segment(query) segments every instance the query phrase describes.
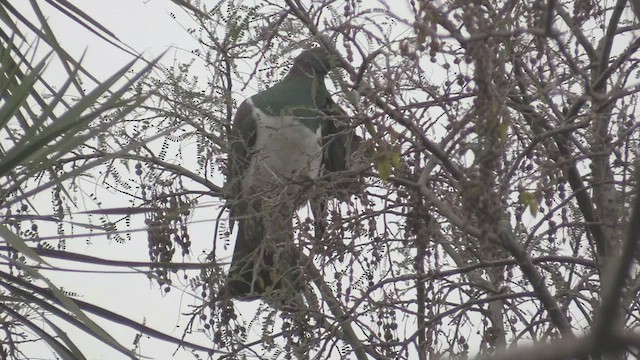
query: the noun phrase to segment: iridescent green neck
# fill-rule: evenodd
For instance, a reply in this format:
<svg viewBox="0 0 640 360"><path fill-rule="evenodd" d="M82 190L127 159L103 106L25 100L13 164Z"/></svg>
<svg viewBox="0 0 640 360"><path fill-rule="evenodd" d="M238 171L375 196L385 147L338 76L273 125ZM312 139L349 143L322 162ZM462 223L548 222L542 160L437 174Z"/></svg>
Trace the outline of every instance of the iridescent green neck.
<svg viewBox="0 0 640 360"><path fill-rule="evenodd" d="M274 116L292 116L296 118L312 130L316 131L321 121L326 115L322 110L327 109L329 95L324 84L323 78L317 79L312 76L308 76L304 74L297 74L298 76L287 77L286 79L270 88L251 97L254 106L266 114Z"/></svg>

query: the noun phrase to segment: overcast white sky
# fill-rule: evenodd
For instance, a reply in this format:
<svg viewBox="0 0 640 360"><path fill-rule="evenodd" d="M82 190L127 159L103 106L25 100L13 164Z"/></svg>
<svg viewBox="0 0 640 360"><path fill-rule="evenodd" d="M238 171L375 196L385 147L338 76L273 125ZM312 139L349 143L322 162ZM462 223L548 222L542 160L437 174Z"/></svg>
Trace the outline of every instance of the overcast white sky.
<svg viewBox="0 0 640 360"><path fill-rule="evenodd" d="M110 274L54 272L45 272L54 283L65 290L78 293L81 299L107 308L138 322L146 321L147 325L181 338L186 319L181 313L188 311L187 305L192 304L194 300L187 294L173 291L164 296L160 296L160 289L143 274ZM158 55L167 49L173 49L164 58L165 64L172 65L175 56L184 60L192 57L182 49L192 49L196 45L194 41L169 13L174 12L180 21L189 22L189 17L169 0L74 0L73 3L114 33L121 41L149 59ZM54 31L63 47L76 58L86 51L83 62L85 68L101 80L105 79L131 60L131 56L99 39L44 2L39 1ZM123 245L97 237L92 240L92 245L87 245L84 238L68 241L67 250L110 259L148 261L146 233L135 233L132 242ZM84 354L90 359L119 359L125 357L91 338L82 336L75 338ZM140 345L141 355L156 359L168 359L177 346L143 338ZM120 326L108 326L109 323L92 316L101 325L125 347L131 348L135 333ZM206 234L199 242L194 241L196 249L210 249L214 223L211 221L194 226L193 233ZM32 359L52 359L51 352L40 345L27 352ZM26 17L32 14L28 1L18 1L16 5ZM78 264L50 261L63 267L79 269ZM124 269L91 266L86 269L114 271ZM178 353L175 359L193 359L188 353ZM53 65L47 69L49 80L58 69ZM72 337L80 334L66 326ZM200 344L209 345L204 336ZM190 260L197 261L197 256Z"/></svg>
<svg viewBox="0 0 640 360"><path fill-rule="evenodd" d="M187 318L182 315L194 301L190 294L181 293L178 288L164 296L160 296L160 289L143 274L110 274L54 272L46 272L53 282L68 291L78 293L81 299L104 307L161 331L167 332L176 337L181 337ZM188 51L198 47L197 43L190 37L180 23L187 26L191 23L189 17L169 0L73 0L74 4L112 31L121 41L150 59L169 49L162 62L168 66L172 65L176 58L185 61L192 58ZM62 46L77 59L86 51L83 62L85 68L101 80L105 79L131 60L131 56L97 38L42 1L42 6ZM148 251L146 233L135 233L131 242L122 245L96 236L88 246L83 238L68 242L67 250L109 259L148 261ZM204 215L189 225L195 256L185 261L196 261L200 253L211 248L217 205L210 202ZM81 337L80 348L89 359L119 359L125 357L90 338ZM141 355L156 359L169 359L176 347L153 339L149 340L142 338L140 347ZM131 347L135 332L119 326L110 326L108 322L92 316L126 347ZM32 357L50 359L50 350L33 348ZM91 266L85 269L114 271L123 269ZM50 261L65 267L79 268L78 264ZM193 359L190 354L182 352L175 356L176 359ZM243 304L249 314L258 304ZM47 69L49 76L60 70L53 65ZM18 4L29 14L27 1ZM144 228L142 223L136 222L132 223L132 228ZM65 73L61 71L60 83L66 79ZM209 346L207 339L202 337L201 344ZM252 90L248 88L243 96L252 95ZM174 20L169 13L174 13L178 20ZM193 337L186 340L196 342L197 338ZM206 77L206 72L202 69L201 77ZM79 332L74 331L70 334L77 337ZM201 237L194 240L194 234Z"/></svg>
<svg viewBox="0 0 640 360"><path fill-rule="evenodd" d="M56 272L49 274L54 282L65 289L80 294L82 299L102 306L140 322L145 321L148 326L167 332L174 328L172 335L179 338L187 320L181 313L188 311L188 305L193 303L191 296L175 290L162 297L158 288L143 275L121 274L76 274ZM191 58L187 51L198 46L177 21L169 15L173 12L185 24L189 24L190 19L169 0L74 0L73 3L111 30L124 43L150 59L169 48L175 50L168 53L163 60L165 64L171 65L175 57L186 60ZM77 58L85 51L84 66L102 80L130 61L131 56L102 41L72 22L65 16L51 9L47 13L52 26L64 48ZM140 232L131 242L123 245L97 238L88 247L81 238L77 243L69 243L68 250L118 260L147 260L146 234ZM194 240L195 255L192 261L196 261L199 251L210 248L216 212L204 219L208 222L193 223L190 228L191 235L201 234L203 238ZM90 359L119 359L124 357L94 340L84 337L80 342L81 348ZM168 359L176 347L153 339L147 340L142 338L141 354L156 359ZM113 336L125 346L130 347L135 333L119 326L107 326ZM33 350L33 358L50 358L50 351L39 348ZM175 359L189 359L194 358L186 353L179 353ZM115 270L92 266L90 270ZM202 338L202 345L208 345L207 339ZM214 205L210 204L211 211L216 211ZM20 6L29 6L25 0ZM101 320L100 324L109 324Z"/></svg>

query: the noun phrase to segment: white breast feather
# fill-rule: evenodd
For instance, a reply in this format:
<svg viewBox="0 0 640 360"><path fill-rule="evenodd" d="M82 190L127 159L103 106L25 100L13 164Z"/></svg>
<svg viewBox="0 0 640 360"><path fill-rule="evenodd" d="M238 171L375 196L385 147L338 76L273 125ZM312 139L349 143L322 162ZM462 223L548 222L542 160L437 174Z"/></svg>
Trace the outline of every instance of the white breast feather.
<svg viewBox="0 0 640 360"><path fill-rule="evenodd" d="M321 133L320 127L314 132L309 128L297 121L291 116L272 116L264 113L255 107L252 114L257 123L256 142L251 162L243 183L243 188L260 191L263 186L270 187L274 186L274 181L283 185L289 185L293 180L307 178L316 178L320 172L322 153L322 148L320 143Z"/></svg>

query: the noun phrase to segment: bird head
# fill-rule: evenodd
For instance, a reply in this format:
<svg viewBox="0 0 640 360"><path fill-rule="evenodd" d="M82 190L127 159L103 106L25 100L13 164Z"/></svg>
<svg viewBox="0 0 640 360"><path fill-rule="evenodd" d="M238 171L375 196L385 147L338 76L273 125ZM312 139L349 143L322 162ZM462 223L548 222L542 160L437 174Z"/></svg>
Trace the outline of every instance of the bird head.
<svg viewBox="0 0 640 360"><path fill-rule="evenodd" d="M335 67L339 66L337 60L322 47L314 47L303 52L294 59L294 67L297 67L304 71L313 69L317 74L322 76L326 75Z"/></svg>

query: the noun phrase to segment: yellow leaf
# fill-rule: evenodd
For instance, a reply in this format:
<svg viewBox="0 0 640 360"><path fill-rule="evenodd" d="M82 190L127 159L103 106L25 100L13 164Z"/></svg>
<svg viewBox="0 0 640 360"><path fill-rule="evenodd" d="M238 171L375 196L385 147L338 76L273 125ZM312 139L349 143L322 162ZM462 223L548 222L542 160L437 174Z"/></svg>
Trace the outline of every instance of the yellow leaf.
<svg viewBox="0 0 640 360"><path fill-rule="evenodd" d="M376 160L376 168L379 174L380 178L384 181L385 181L390 177L391 173L391 162L389 158L385 156Z"/></svg>
<svg viewBox="0 0 640 360"><path fill-rule="evenodd" d="M505 143L507 139L508 134L509 126L508 122L505 121L500 124L498 128L500 142L503 143Z"/></svg>
<svg viewBox="0 0 640 360"><path fill-rule="evenodd" d="M377 132L374 126L371 122L369 122L366 124L366 128L369 134L374 138L378 137L377 136Z"/></svg>
<svg viewBox="0 0 640 360"><path fill-rule="evenodd" d="M537 216L538 212L538 206L537 202L535 198L533 198L529 203L529 210L532 216Z"/></svg>
<svg viewBox="0 0 640 360"><path fill-rule="evenodd" d="M394 149L391 155L391 163L395 169L395 167L399 167L401 164L401 154L400 149Z"/></svg>
<svg viewBox="0 0 640 360"><path fill-rule="evenodd" d="M535 197L532 193L524 191L521 191L518 198L519 202L526 207L528 207L530 212L533 217L537 216L538 212L538 205L537 201Z"/></svg>

